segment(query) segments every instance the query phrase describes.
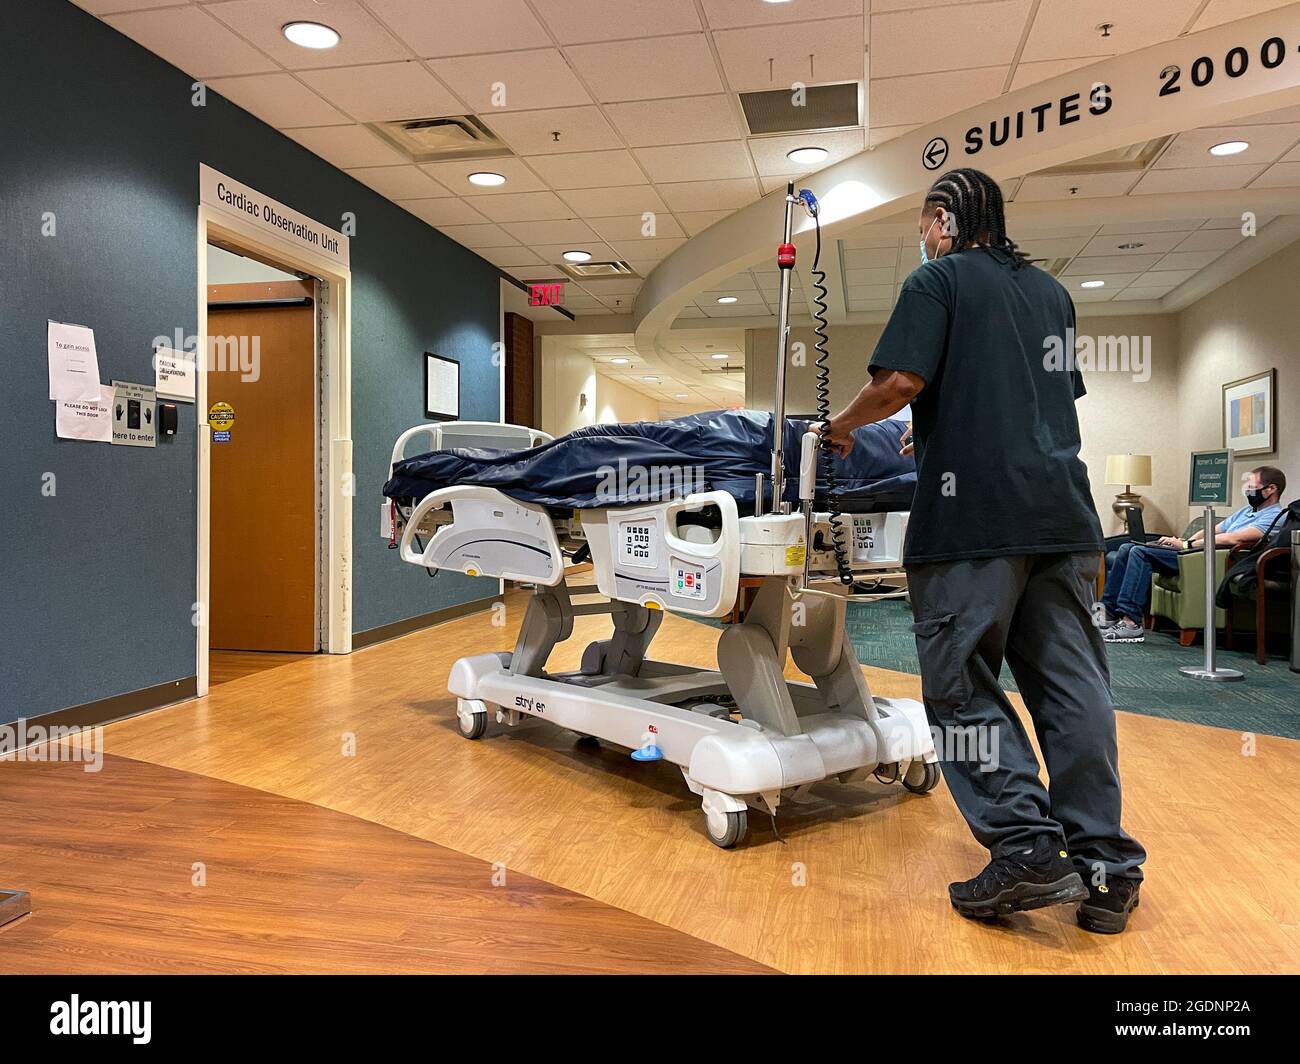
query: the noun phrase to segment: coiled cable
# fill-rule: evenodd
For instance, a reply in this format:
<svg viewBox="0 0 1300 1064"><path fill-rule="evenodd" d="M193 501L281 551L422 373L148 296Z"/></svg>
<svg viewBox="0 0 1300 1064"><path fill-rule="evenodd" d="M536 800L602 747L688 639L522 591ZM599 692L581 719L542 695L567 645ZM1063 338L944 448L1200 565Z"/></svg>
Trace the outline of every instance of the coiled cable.
<svg viewBox="0 0 1300 1064"><path fill-rule="evenodd" d="M804 189L798 193L814 222L815 232L815 251L811 271L814 289L815 351L815 394L818 419L826 426L830 420L830 375L828 343L828 333L826 272L819 267L822 244L818 204L810 190ZM835 497L836 480L833 452L823 438L819 443L817 464L819 475L827 483L827 508L830 518L831 546L835 558L840 582L847 587L852 587L854 580L848 560L844 536L843 518Z"/></svg>

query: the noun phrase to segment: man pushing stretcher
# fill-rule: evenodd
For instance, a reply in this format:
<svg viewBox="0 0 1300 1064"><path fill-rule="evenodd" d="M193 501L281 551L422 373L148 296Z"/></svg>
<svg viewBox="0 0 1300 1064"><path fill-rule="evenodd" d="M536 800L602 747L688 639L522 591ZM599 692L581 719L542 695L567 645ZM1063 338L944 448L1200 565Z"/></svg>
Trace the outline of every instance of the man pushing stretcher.
<svg viewBox="0 0 1300 1064"><path fill-rule="evenodd" d="M1032 265L1007 235L1001 191L991 177L970 168L945 173L929 190L920 217L922 265L909 276L868 367L872 380L823 429L823 437L841 457L853 449L853 429L891 416L910 403L913 410L918 482L904 551L927 714L940 735L973 728L996 737L973 745L1000 752L997 764L944 758L943 775L974 836L992 853L987 867L973 879L949 885L951 903L963 916L984 917L1077 901L1079 926L1098 933L1120 933L1137 904L1145 851L1122 827L1114 709L1105 646L1091 611L1103 539L1080 449L1075 400L1086 392L1078 368L1048 368L1044 345L1073 333L1076 310L1059 282ZM1029 738L997 678L1006 659L1033 722L1051 780L1045 788Z"/></svg>

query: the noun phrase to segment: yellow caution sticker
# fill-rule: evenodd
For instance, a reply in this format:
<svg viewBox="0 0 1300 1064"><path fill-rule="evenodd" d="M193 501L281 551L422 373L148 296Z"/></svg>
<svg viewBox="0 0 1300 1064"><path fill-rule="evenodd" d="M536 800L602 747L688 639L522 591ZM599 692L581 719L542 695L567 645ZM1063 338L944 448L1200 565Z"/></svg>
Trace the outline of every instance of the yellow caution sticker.
<svg viewBox="0 0 1300 1064"><path fill-rule="evenodd" d="M805 563L806 555L806 547L802 544L787 547L785 551L785 562L786 566L801 566Z"/></svg>
<svg viewBox="0 0 1300 1064"><path fill-rule="evenodd" d="M233 425L235 418L233 407L229 403L217 402L210 407L208 415L208 423L213 430L227 430Z"/></svg>

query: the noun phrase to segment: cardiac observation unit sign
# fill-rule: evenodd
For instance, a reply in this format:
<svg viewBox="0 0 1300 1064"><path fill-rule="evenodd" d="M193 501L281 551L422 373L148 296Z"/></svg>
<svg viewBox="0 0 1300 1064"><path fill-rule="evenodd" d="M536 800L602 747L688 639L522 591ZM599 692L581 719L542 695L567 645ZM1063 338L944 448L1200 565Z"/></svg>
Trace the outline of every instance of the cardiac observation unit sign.
<svg viewBox="0 0 1300 1064"><path fill-rule="evenodd" d="M349 237L205 165L200 163L200 203L215 208L225 214L240 217L279 240L324 256L344 266L349 265Z"/></svg>

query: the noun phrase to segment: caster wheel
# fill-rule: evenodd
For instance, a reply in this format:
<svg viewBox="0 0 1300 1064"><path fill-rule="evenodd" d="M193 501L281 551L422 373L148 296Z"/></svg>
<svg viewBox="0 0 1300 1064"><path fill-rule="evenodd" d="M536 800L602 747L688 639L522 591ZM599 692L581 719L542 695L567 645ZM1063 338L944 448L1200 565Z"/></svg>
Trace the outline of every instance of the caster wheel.
<svg viewBox="0 0 1300 1064"><path fill-rule="evenodd" d="M908 791L919 794L925 794L932 790L937 784L940 778L940 769L938 763L914 762L903 779L903 785Z"/></svg>
<svg viewBox="0 0 1300 1064"><path fill-rule="evenodd" d="M738 844L747 835L747 811L737 811L720 814L706 815L706 832L713 843L721 848L728 849Z"/></svg>
<svg viewBox="0 0 1300 1064"><path fill-rule="evenodd" d="M576 740L574 745L582 749L594 752L598 752L601 748L600 740L594 736L582 734L580 734Z"/></svg>
<svg viewBox="0 0 1300 1064"><path fill-rule="evenodd" d="M467 726L465 718L458 715L458 728L462 735L469 739L474 740L482 738L487 729L487 714L483 712L476 712L469 716L470 722Z"/></svg>

